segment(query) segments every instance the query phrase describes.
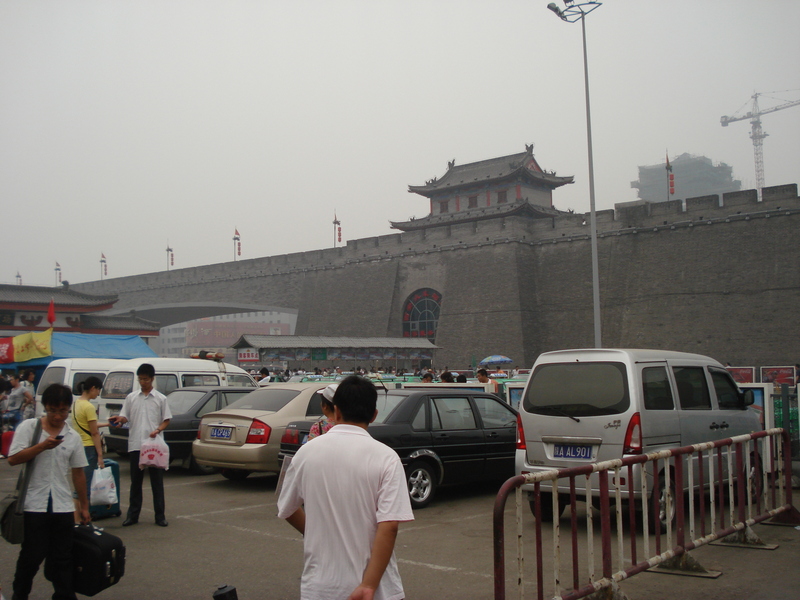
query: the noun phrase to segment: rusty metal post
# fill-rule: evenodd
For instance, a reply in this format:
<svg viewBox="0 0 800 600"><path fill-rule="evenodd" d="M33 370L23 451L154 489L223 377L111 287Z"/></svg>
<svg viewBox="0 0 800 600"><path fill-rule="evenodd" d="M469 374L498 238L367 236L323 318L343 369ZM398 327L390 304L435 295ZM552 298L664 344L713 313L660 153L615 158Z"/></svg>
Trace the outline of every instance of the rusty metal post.
<svg viewBox="0 0 800 600"><path fill-rule="evenodd" d="M598 471L600 492L601 528L601 538L602 558L603 578L609 578L612 576L612 569L610 529L609 499L608 476L608 471Z"/></svg>
<svg viewBox="0 0 800 600"><path fill-rule="evenodd" d="M683 456L679 455L674 458L675 480L675 499L676 505L675 509L676 539L677 546L682 548L685 546L684 531L684 517L685 511L684 502L683 479Z"/></svg>

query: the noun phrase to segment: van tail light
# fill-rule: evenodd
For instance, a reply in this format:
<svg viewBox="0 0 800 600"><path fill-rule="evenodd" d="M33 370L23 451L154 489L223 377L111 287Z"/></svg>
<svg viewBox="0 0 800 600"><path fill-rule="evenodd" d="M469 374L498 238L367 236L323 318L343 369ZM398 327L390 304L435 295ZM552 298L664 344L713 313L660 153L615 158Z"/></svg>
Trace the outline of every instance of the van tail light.
<svg viewBox="0 0 800 600"><path fill-rule="evenodd" d="M624 441L623 450L623 454L642 454L642 433L640 413L637 412L632 416L627 429Z"/></svg>
<svg viewBox="0 0 800 600"><path fill-rule="evenodd" d="M281 439L281 444L300 445L300 435L299 430L295 427L286 429Z"/></svg>
<svg viewBox="0 0 800 600"><path fill-rule="evenodd" d="M266 424L254 418L248 432L245 443L250 444L264 444L268 443L271 431L271 428Z"/></svg>
<svg viewBox="0 0 800 600"><path fill-rule="evenodd" d="M526 450L526 445L524 431L521 419L521 415L517 414L517 432L516 449L521 450Z"/></svg>

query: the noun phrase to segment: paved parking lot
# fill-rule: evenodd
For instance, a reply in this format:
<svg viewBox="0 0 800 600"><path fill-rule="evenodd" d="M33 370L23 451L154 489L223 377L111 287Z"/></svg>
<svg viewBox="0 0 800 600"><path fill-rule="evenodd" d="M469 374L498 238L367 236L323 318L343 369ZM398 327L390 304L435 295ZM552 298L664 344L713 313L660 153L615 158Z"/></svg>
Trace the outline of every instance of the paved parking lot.
<svg viewBox="0 0 800 600"><path fill-rule="evenodd" d="M240 600L293 600L298 598L302 558L302 539L290 526L276 518L275 476L252 476L243 482L231 482L218 475L199 477L177 467L168 470L165 481L169 527L165 529L154 526L150 491L145 489L145 506L138 525L122 529L122 517L97 522L101 526L123 538L128 554L126 575L119 584L96 597L120 600L166 599L177 600L209 599L218 584L236 585ZM497 485L483 485L476 488L446 488L432 505L415 513L417 521L401 526L396 552L408 599L424 600L488 600L493 597L492 510ZM724 598L728 600L763 598L794 600L800 587L800 531L790 528L757 526L757 531L767 542L781 544L776 552L715 547L701 548L693 553L708 568L725 572L717 581L643 573L621 585L631 599L655 600ZM0 542L0 584L8 600L18 547ZM12 490L16 474L3 460L0 464L0 494ZM39 573L31 600L48 599L53 590ZM532 550L528 551L527 598L534 597ZM122 461L123 512L127 505L128 466ZM512 529L507 530L508 569L512 569ZM533 531L530 518L525 531ZM514 518L509 506L507 519ZM515 597L509 586L508 598Z"/></svg>

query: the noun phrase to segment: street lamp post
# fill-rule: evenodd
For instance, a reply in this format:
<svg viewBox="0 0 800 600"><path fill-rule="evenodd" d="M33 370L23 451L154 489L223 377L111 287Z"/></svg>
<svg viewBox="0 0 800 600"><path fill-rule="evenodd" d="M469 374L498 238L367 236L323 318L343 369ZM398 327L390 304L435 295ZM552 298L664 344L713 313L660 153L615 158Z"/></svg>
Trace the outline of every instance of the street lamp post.
<svg viewBox="0 0 800 600"><path fill-rule="evenodd" d="M563 20L570 23L581 21L582 31L584 69L588 156L590 207L590 228L592 272L593 311L594 325L594 343L596 348L602 348L601 319L599 284L599 270L595 194L593 160L593 152L589 88L588 64L585 21L585 16L600 6L602 2L590 1L576 3L572 0L564 0L565 9L561 10L555 3L550 3L547 7Z"/></svg>

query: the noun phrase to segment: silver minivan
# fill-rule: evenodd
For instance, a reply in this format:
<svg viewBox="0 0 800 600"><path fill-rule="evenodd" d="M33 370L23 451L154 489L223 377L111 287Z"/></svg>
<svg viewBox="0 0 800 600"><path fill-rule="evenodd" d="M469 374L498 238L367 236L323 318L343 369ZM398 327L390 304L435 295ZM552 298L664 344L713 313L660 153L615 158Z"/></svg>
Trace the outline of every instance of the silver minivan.
<svg viewBox="0 0 800 600"><path fill-rule="evenodd" d="M521 431L516 458L516 473L532 473L540 470L565 468L726 438L761 430L759 413L749 407L753 402L752 390L741 391L723 365L710 357L694 354L656 350L606 349L582 349L543 353L536 361L519 406ZM559 482L559 515L567 502L569 490L566 479ZM552 500L548 492L548 499L542 501L542 520L553 520ZM592 494L599 497L599 486L596 475L592 482ZM640 482L640 465L635 465L634 482ZM648 490L652 490L653 473L648 473ZM531 492L534 485L525 485L522 489ZM641 498L641 488L634 495ZM664 472L658 474L663 482Z"/></svg>

